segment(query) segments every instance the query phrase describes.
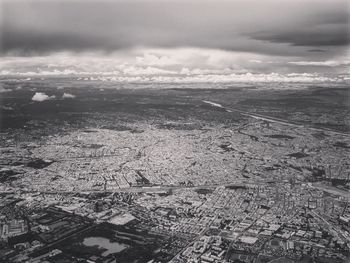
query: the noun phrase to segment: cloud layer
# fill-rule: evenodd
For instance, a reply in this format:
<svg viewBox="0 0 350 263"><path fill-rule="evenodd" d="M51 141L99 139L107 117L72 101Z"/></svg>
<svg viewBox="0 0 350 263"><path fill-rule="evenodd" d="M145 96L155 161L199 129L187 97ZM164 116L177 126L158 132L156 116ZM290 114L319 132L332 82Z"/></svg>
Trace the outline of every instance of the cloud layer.
<svg viewBox="0 0 350 263"><path fill-rule="evenodd" d="M4 88L0 83L0 93L10 92L12 90Z"/></svg>
<svg viewBox="0 0 350 263"><path fill-rule="evenodd" d="M71 99L77 97L75 95L67 93L64 93L62 96L63 99Z"/></svg>
<svg viewBox="0 0 350 263"><path fill-rule="evenodd" d="M32 101L38 102L42 102L48 100L55 99L55 98L54 94L53 96L49 96L44 93L40 92L36 92L32 98Z"/></svg>
<svg viewBox="0 0 350 263"><path fill-rule="evenodd" d="M345 57L335 57L331 60L319 61L305 61L297 57L287 57L264 55L253 53L228 51L213 49L191 48L160 49L150 48L137 48L107 54L88 52L80 54L69 52L56 53L44 56L20 57L4 57L0 62L0 75L11 76L74 76L91 79L97 79L121 81L170 81L182 82L207 81L252 81L256 80L273 81L337 81L342 80L343 76L349 76L349 70L350 60Z"/></svg>

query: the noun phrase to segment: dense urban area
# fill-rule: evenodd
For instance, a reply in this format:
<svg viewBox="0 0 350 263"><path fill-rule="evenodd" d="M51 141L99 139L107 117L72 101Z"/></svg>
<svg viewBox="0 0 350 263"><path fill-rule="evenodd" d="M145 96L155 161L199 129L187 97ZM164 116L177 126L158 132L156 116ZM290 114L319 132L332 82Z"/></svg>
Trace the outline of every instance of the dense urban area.
<svg viewBox="0 0 350 263"><path fill-rule="evenodd" d="M290 262L350 262L350 169L349 152L350 146L348 94L348 87L299 87L284 86L284 91L251 86L199 87L146 87L112 89L110 84L98 85L92 82L65 80L54 89L48 81L31 79L23 80L4 79L2 83L0 149L0 262L97 262L227 262L247 263ZM46 93L49 99L42 101L32 100L37 92ZM294 102L281 97L285 91Z"/></svg>

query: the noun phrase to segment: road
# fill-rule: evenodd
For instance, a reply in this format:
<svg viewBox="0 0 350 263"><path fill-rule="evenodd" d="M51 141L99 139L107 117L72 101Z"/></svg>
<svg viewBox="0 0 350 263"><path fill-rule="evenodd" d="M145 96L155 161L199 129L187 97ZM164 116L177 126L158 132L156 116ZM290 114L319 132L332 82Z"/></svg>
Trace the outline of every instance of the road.
<svg viewBox="0 0 350 263"><path fill-rule="evenodd" d="M330 130L329 129L321 128L310 127L302 124L289 121L289 120L272 117L259 114L255 113L252 113L238 109L224 106L216 102L208 101L205 100L201 102L203 102L210 105L214 107L217 107L225 110L228 112L237 112L244 116L247 116L252 118L269 122L274 123L276 123L284 125L308 129L318 131L325 131L330 133L335 134L346 136L350 136L350 134L348 133L339 132Z"/></svg>
<svg viewBox="0 0 350 263"><path fill-rule="evenodd" d="M114 193L119 192L138 193L147 192L154 193L166 191L170 190L183 189L190 189L211 188L215 188L221 186L236 186L255 187L263 184L267 182L262 181L258 181L253 183L245 181L236 181L232 182L223 184L217 183L219 184L210 184L191 186L167 185L161 186L156 186L138 187L134 186L125 188L119 188L108 190L86 190L76 191L78 190L70 191L61 191L57 190L53 191L38 191L30 190L4 191L0 191L0 194L4 194L23 193L29 193L52 194L66 194L87 193Z"/></svg>

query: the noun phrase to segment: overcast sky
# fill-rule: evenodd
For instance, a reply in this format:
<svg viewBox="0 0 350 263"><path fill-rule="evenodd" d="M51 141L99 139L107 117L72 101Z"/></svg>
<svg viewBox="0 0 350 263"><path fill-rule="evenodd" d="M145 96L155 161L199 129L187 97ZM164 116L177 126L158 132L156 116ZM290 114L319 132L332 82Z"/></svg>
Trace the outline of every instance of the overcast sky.
<svg viewBox="0 0 350 263"><path fill-rule="evenodd" d="M1 61L2 72L18 72L68 69L78 71L112 71L124 74L127 69L136 73L149 68L149 74L171 74L201 72L227 74L251 73L268 74L275 72L280 74L303 73L331 74L336 76L349 74L349 5L347 0L190 0L183 1L167 0L89 0L85 1L68 0L1 0ZM95 61L95 67L90 65L89 61Z"/></svg>

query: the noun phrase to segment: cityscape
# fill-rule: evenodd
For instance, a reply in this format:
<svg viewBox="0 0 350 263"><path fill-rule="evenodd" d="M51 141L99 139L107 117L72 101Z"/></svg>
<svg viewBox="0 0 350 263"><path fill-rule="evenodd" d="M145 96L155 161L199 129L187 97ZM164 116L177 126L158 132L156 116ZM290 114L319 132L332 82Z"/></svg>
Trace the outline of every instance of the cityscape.
<svg viewBox="0 0 350 263"><path fill-rule="evenodd" d="M3 82L13 95L4 98L5 106L14 109L8 111L8 119L1 133L1 205L0 230L1 246L0 253L2 262L348 262L350 249L349 162L348 108L337 109L322 125L309 124L308 117L322 110L308 104L294 117L285 118L285 105L280 108L280 113L272 115L269 111L276 111L272 104L238 110L229 104L229 90L237 100L257 97L263 102L262 92L269 98L280 95L274 90L240 90L234 87L213 91L206 97L197 89L165 90L151 90L141 87L137 90L101 91L97 99L107 98L118 105L128 101L126 108L101 113L101 105L92 103L93 110L86 115L68 110L78 99L37 102L19 102L11 97L25 97L34 93L29 87L50 85L51 80L33 79L19 82L8 79ZM326 104L342 98L342 92L348 92L347 88L301 86L296 95L311 99L321 91ZM63 92L75 95L82 100L89 97L89 91L67 86ZM63 125L48 116L57 114L56 109L64 113ZM344 123L336 128L329 123L344 116ZM29 121L19 119L29 111L33 119ZM69 80L66 85L79 85L80 80ZM12 126L15 120L26 123L17 128ZM36 108L45 105L47 112L36 112ZM16 90L19 84L28 86L29 90ZM335 90L337 95L329 96L330 90ZM224 93L226 100L218 101ZM63 91L58 88L56 96Z"/></svg>

